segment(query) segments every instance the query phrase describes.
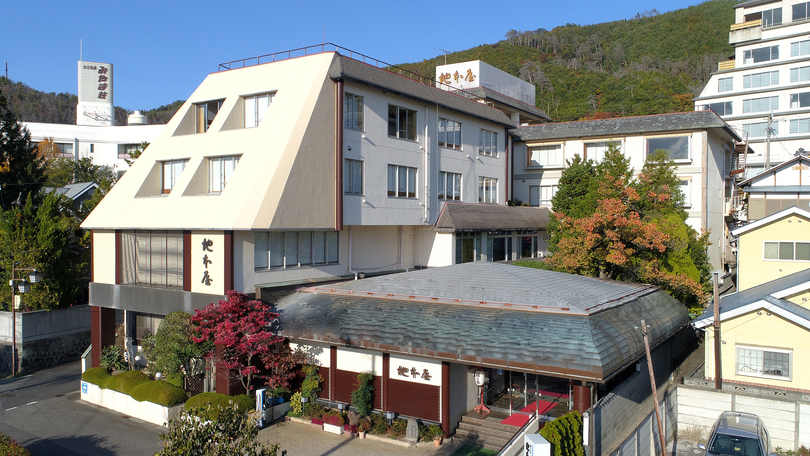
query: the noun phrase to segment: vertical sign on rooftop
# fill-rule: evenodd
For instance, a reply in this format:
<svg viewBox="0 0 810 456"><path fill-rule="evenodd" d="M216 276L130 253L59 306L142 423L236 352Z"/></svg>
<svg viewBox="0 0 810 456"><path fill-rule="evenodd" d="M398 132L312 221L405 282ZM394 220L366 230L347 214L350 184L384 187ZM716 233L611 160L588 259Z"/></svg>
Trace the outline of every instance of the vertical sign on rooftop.
<svg viewBox="0 0 810 456"><path fill-rule="evenodd" d="M115 125L113 98L113 64L83 61L78 61L78 97L79 101L77 107L77 125L110 126Z"/></svg>

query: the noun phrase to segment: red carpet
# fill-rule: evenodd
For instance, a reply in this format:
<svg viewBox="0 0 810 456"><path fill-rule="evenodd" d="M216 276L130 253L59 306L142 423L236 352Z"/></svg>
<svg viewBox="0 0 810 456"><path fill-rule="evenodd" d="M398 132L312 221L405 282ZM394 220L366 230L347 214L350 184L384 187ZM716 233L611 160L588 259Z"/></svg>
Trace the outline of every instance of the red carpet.
<svg viewBox="0 0 810 456"><path fill-rule="evenodd" d="M519 411L524 413L515 413L509 417L501 421L502 424L506 424L521 427L529 420L530 416L536 409L539 404L540 414L544 414L559 404L542 400L539 400Z"/></svg>

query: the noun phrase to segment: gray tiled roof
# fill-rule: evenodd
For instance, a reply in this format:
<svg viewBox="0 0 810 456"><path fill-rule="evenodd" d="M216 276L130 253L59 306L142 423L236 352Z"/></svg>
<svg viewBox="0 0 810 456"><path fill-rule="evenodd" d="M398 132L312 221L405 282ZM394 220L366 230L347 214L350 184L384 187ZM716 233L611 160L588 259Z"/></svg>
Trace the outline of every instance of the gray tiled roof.
<svg viewBox="0 0 810 456"><path fill-rule="evenodd" d="M344 56L336 55L329 70L329 76L334 80L346 80L376 88L387 92L391 92L433 105L439 105L445 109L472 116L488 121L498 123L506 127L514 127L514 123L500 110L446 91L439 89Z"/></svg>
<svg viewBox="0 0 810 456"><path fill-rule="evenodd" d="M546 120L552 120L543 110L487 88L485 87L478 87L476 88L465 89L466 92L471 93L485 99L505 105L517 110L522 111Z"/></svg>
<svg viewBox="0 0 810 456"><path fill-rule="evenodd" d="M516 127L511 133L523 141L529 141L572 138L595 136L619 136L623 135L692 130L721 129L726 132L728 136L739 141L743 140L713 111L691 111L689 112L603 119L595 120L552 123L537 125Z"/></svg>
<svg viewBox="0 0 810 456"><path fill-rule="evenodd" d="M480 230L534 230L543 229L548 225L550 211L548 208L530 207L514 207L495 205L452 203L446 203L436 223L435 230L441 232L447 232Z"/></svg>
<svg viewBox="0 0 810 456"><path fill-rule="evenodd" d="M764 300L774 294L787 289L810 282L810 268L780 278L736 293L734 293L720 298L720 313L730 312L739 308L759 301ZM695 320L696 326L701 321L713 318L714 309L713 305L706 308L702 315ZM810 310L805 309L808 313L808 319L810 319Z"/></svg>
<svg viewBox="0 0 810 456"><path fill-rule="evenodd" d="M645 354L639 320L646 319L653 345L664 340L689 322L685 307L663 291L650 286L641 294L636 286L502 264L483 263L487 268L470 268L472 263L337 284L342 290L329 291L332 286L307 289L281 299L277 304L284 336L301 341L315 341L375 349L393 353L427 356L454 362L489 366L562 377L604 381ZM542 302L558 308L555 312L505 305L493 306L414 299L398 294L410 291L424 295L442 289L444 295L481 300L494 299L519 302ZM619 304L589 313L563 311L562 306L583 309L609 298L621 297ZM367 290L384 291L395 295L371 294Z"/></svg>
<svg viewBox="0 0 810 456"><path fill-rule="evenodd" d="M762 193L766 192L773 193L810 193L810 185L792 185L788 186L751 186L744 188L745 192L750 193Z"/></svg>

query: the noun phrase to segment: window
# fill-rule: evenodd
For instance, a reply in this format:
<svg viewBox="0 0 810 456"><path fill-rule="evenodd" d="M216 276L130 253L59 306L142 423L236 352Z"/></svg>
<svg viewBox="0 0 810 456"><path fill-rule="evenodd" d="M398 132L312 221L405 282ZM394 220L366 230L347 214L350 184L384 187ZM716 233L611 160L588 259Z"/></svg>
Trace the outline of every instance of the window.
<svg viewBox="0 0 810 456"><path fill-rule="evenodd" d="M767 27L771 26L780 25L782 22L782 8L776 8L775 9L767 10L762 12L762 21L763 27Z"/></svg>
<svg viewBox="0 0 810 456"><path fill-rule="evenodd" d="M680 189L683 196L683 207L691 207L691 179L682 179L679 183Z"/></svg>
<svg viewBox="0 0 810 456"><path fill-rule="evenodd" d="M498 133L482 129L479 129L479 154L494 157L498 157Z"/></svg>
<svg viewBox="0 0 810 456"><path fill-rule="evenodd" d="M172 161L168 161L162 162L163 170L163 184L162 193L170 193L183 171L188 160L174 160Z"/></svg>
<svg viewBox="0 0 810 456"><path fill-rule="evenodd" d="M558 186L556 185L552 185L550 186L529 186L530 194L530 206L536 207L539 206L552 206L552 199L557 192Z"/></svg>
<svg viewBox="0 0 810 456"><path fill-rule="evenodd" d="M721 116L728 115L732 115L732 101L724 102L713 103L708 105L705 105L701 108L704 110L711 110Z"/></svg>
<svg viewBox="0 0 810 456"><path fill-rule="evenodd" d="M388 135L396 138L412 140L416 140L416 132L417 124L416 111L405 108L389 105L388 114Z"/></svg>
<svg viewBox="0 0 810 456"><path fill-rule="evenodd" d="M59 151L58 157L63 158L72 158L74 155L74 148L72 143L54 143L54 145Z"/></svg>
<svg viewBox="0 0 810 456"><path fill-rule="evenodd" d="M481 235L477 233L460 232L455 234L456 240L456 253L455 264L458 264L477 261L476 260L481 253Z"/></svg>
<svg viewBox="0 0 810 456"><path fill-rule="evenodd" d="M768 377L776 377L780 379L790 379L792 351L788 350L755 348L742 346L737 346L737 374L753 376Z"/></svg>
<svg viewBox="0 0 810 456"><path fill-rule="evenodd" d="M439 119L438 138L438 142L439 146L461 150L461 123L454 121L441 118Z"/></svg>
<svg viewBox="0 0 810 456"><path fill-rule="evenodd" d="M351 159L344 159L344 193L348 194L363 195L363 161Z"/></svg>
<svg viewBox="0 0 810 456"><path fill-rule="evenodd" d="M528 148L527 159L527 167L554 166L564 166L562 150L562 145L550 145L548 146L538 146Z"/></svg>
<svg viewBox="0 0 810 456"><path fill-rule="evenodd" d="M122 284L173 288L174 287L183 288L183 233L179 231L122 231L121 236L120 251Z"/></svg>
<svg viewBox="0 0 810 456"><path fill-rule="evenodd" d="M743 113L749 113L764 112L778 110L778 104L779 96L774 96L770 97L764 97L752 99L743 99Z"/></svg>
<svg viewBox="0 0 810 456"><path fill-rule="evenodd" d="M494 178L479 176L479 203L497 203L498 201L497 195L498 179Z"/></svg>
<svg viewBox="0 0 810 456"><path fill-rule="evenodd" d="M617 141L610 142L585 143L585 160L593 160L595 164L601 162L604 158L604 156L607 151L609 146L612 144L621 152L622 143Z"/></svg>
<svg viewBox="0 0 810 456"><path fill-rule="evenodd" d="M806 40L802 41L796 42L791 43L790 57L795 57L804 56L810 54L810 40Z"/></svg>
<svg viewBox="0 0 810 456"><path fill-rule="evenodd" d="M461 201L461 183L462 175L457 173L445 172L440 171L438 178L438 199Z"/></svg>
<svg viewBox="0 0 810 456"><path fill-rule="evenodd" d="M255 232L254 237L254 268L288 268L309 265L338 264L339 260L338 231L275 231L273 232Z"/></svg>
<svg viewBox="0 0 810 456"><path fill-rule="evenodd" d="M256 95L243 97L244 105L244 128L251 128L259 126L269 105L272 101L275 93L265 93Z"/></svg>
<svg viewBox="0 0 810 456"><path fill-rule="evenodd" d="M758 123L743 124L743 129L749 136L749 138L758 137L762 137L766 136L767 132L767 122L756 122ZM778 135L778 123L774 122L771 125L771 134Z"/></svg>
<svg viewBox="0 0 810 456"><path fill-rule="evenodd" d="M810 92L804 92L806 93L790 94L790 107L793 108L807 107L810 106Z"/></svg>
<svg viewBox="0 0 810 456"><path fill-rule="evenodd" d="M778 50L778 45L749 50L745 50L743 54L743 63L746 64L763 62L779 59Z"/></svg>
<svg viewBox="0 0 810 456"><path fill-rule="evenodd" d="M120 144L118 147L118 159L127 159L131 158L133 153L140 151L140 144Z"/></svg>
<svg viewBox="0 0 810 456"><path fill-rule="evenodd" d="M349 93L344 93L344 124L346 129L360 130L364 129L364 100L362 96L356 95Z"/></svg>
<svg viewBox="0 0 810 456"><path fill-rule="evenodd" d="M416 181L417 169L398 165L388 165L388 195L403 198L416 198Z"/></svg>
<svg viewBox="0 0 810 456"><path fill-rule="evenodd" d="M769 260L800 261L810 261L810 243L806 242L775 242L764 242L764 259Z"/></svg>
<svg viewBox="0 0 810 456"><path fill-rule="evenodd" d="M226 157L221 157L209 158L209 192L214 193L222 192L230 178L230 177L239 161L240 157L238 156L228 156Z"/></svg>
<svg viewBox="0 0 810 456"><path fill-rule="evenodd" d="M798 21L807 19L810 15L810 2L803 2L805 3L800 3L792 5L792 21Z"/></svg>
<svg viewBox="0 0 810 456"><path fill-rule="evenodd" d="M718 81L718 92L722 92L729 91L733 90L733 80L732 76L727 78L719 78Z"/></svg>
<svg viewBox="0 0 810 456"><path fill-rule="evenodd" d="M810 133L810 119L791 119L789 126L789 134L797 134Z"/></svg>
<svg viewBox="0 0 810 456"><path fill-rule="evenodd" d="M801 82L805 82L810 81L810 65L805 67L793 68L790 69L790 82L792 83Z"/></svg>
<svg viewBox="0 0 810 456"><path fill-rule="evenodd" d="M648 155L659 149L667 150L670 159L675 160L689 160L691 156L690 155L689 145L690 141L688 136L680 136L676 137L647 138L647 153Z"/></svg>
<svg viewBox="0 0 810 456"><path fill-rule="evenodd" d="M748 75L743 75L743 88L745 89L765 87L779 84L779 71L770 71Z"/></svg>
<svg viewBox="0 0 810 456"><path fill-rule="evenodd" d="M225 100L216 100L203 103L195 104L196 118L196 133L202 133L207 132L214 119Z"/></svg>

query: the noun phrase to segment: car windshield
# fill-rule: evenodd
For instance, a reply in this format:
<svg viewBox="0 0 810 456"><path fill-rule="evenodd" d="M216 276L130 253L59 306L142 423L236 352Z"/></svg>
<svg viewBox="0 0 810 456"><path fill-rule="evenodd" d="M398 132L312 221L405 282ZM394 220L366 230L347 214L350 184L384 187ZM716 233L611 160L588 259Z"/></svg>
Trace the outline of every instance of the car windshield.
<svg viewBox="0 0 810 456"><path fill-rule="evenodd" d="M739 437L722 434L717 434L710 446L709 452L715 455L742 456L763 456L758 440L754 438Z"/></svg>

